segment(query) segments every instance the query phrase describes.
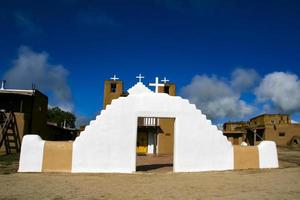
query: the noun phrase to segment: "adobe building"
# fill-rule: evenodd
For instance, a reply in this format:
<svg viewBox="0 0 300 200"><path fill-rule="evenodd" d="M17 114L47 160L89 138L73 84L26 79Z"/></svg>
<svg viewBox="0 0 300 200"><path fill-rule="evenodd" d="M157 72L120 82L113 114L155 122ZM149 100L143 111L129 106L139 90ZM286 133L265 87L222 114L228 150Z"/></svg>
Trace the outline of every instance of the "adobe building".
<svg viewBox="0 0 300 200"><path fill-rule="evenodd" d="M2 89L0 91L0 109L6 112L14 112L18 122L18 127L21 138L25 134L32 133L37 134L44 138L48 138L41 134L44 134L46 129L47 115L48 98L44 94L39 91L35 89L31 90Z"/></svg>
<svg viewBox="0 0 300 200"><path fill-rule="evenodd" d="M173 154L174 128L174 119L170 118L160 118L138 117L137 138L137 154ZM124 88L123 81L118 79L115 75L109 80L105 80L104 83L103 110L104 109L111 104L112 100L116 99L120 97L124 97L128 96L128 92L123 91ZM173 83L169 83L169 80L164 79L160 81L162 82L158 87L158 93L165 93L171 96L176 96L176 85ZM136 77L139 78L139 83L144 77L140 75Z"/></svg>
<svg viewBox="0 0 300 200"><path fill-rule="evenodd" d="M175 87L170 84L160 84L157 77L155 83L148 85L155 86L155 92L146 87L140 80L134 86L127 90L128 95L120 97L109 102L97 117L88 124L82 134L73 141L65 142L44 141L37 135L24 135L19 165L19 172L61 172L84 173L134 173L137 169L136 153L155 153L160 154L173 153L173 172L194 172L223 170L269 168L278 168L277 148L273 141L263 141L257 146L248 146L232 145L218 128L210 122L202 112L187 100L177 96L173 96L163 92L175 91ZM110 92L104 95L111 95L121 82L116 80L108 80L105 85L109 87ZM163 86L169 86L168 90Z"/></svg>
<svg viewBox="0 0 300 200"><path fill-rule="evenodd" d="M252 118L247 122L243 123L237 122L228 122L223 125L224 129L223 134L228 137L229 141L233 141L230 136L234 135L235 137L234 143L237 144L239 141L239 145L243 140L244 141L251 145L258 145L261 141L266 140L274 141L277 145L281 146L292 145L300 145L300 124L295 124L291 122L289 115L285 114L263 114ZM240 133L235 133L240 131Z"/></svg>
<svg viewBox="0 0 300 200"><path fill-rule="evenodd" d="M300 123L295 124L291 122L289 115L285 114L263 114L250 119L249 123L251 130L256 133L254 138L252 133L247 133L247 138L250 144L256 145L263 140L268 140L275 141L277 145L283 146L288 145L300 145Z"/></svg>
<svg viewBox="0 0 300 200"><path fill-rule="evenodd" d="M224 134L233 145L238 145L245 141L247 131L248 123L243 121L239 122L227 122L223 124L223 136Z"/></svg>
<svg viewBox="0 0 300 200"><path fill-rule="evenodd" d="M46 140L67 140L74 139L73 134L74 130L68 130L59 127L47 122L48 101L48 97L38 90L36 89L27 90L15 89L5 89L5 81L2 81L2 85L0 89L0 109L1 113L0 126L0 141L3 137L4 126L9 116L12 112L15 119L15 123L17 128L18 136L22 142L22 137L27 134L37 134L42 138ZM0 151L3 152L4 150L4 146L8 145L2 145Z"/></svg>

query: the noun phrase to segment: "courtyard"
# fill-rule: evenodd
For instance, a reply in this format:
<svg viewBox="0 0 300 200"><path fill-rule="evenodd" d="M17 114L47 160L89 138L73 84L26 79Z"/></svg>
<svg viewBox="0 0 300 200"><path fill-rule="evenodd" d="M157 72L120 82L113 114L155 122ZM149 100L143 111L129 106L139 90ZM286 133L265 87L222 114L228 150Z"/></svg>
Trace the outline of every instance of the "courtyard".
<svg viewBox="0 0 300 200"><path fill-rule="evenodd" d="M137 173L133 174L77 174L55 173L17 173L18 163L18 155L0 156L0 190L1 194L0 199L109 199L216 199L300 199L300 148L295 148L279 147L278 152L280 165L280 169L264 170L246 170L215 172L191 173L172 173L172 158L167 156L141 156L137 158Z"/></svg>

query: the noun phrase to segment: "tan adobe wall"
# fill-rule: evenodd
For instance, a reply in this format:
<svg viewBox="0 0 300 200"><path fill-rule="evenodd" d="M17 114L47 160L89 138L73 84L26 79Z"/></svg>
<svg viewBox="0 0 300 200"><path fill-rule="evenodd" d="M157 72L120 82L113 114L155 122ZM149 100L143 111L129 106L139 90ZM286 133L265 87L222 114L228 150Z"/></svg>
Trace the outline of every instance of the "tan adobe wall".
<svg viewBox="0 0 300 200"><path fill-rule="evenodd" d="M257 117L250 120L250 124L254 126L265 125L282 124L290 124L290 120L288 115L280 114L274 114L270 115L262 115Z"/></svg>
<svg viewBox="0 0 300 200"><path fill-rule="evenodd" d="M245 130L246 128L247 123L243 122L226 122L228 123L224 123L223 127L224 131L230 131L241 130Z"/></svg>
<svg viewBox="0 0 300 200"><path fill-rule="evenodd" d="M234 169L258 169L259 167L259 154L257 146L237 146L235 145L233 146L234 150Z"/></svg>
<svg viewBox="0 0 300 200"><path fill-rule="evenodd" d="M104 90L103 105L103 109L105 109L107 105L111 104L112 100L115 99L119 98L122 95L123 91L123 85L122 81L118 80L115 81L111 80L106 80L104 83ZM116 84L116 90L115 92L111 92L111 84L114 83Z"/></svg>
<svg viewBox="0 0 300 200"><path fill-rule="evenodd" d="M44 145L43 161L42 166L42 171L45 172L71 172L72 168L72 154L73 142L54 142L46 141Z"/></svg>
<svg viewBox="0 0 300 200"><path fill-rule="evenodd" d="M265 125L265 120L264 116L261 116L250 120L250 125L254 126Z"/></svg>
<svg viewBox="0 0 300 200"><path fill-rule="evenodd" d="M173 118L159 118L160 122L160 127L163 132L164 133L159 133L158 138L158 154L173 154L174 142L174 127L175 119Z"/></svg>
<svg viewBox="0 0 300 200"><path fill-rule="evenodd" d="M268 140L275 141L277 145L288 145L294 135L300 137L300 125L295 124L291 124L289 125L280 125L270 126L266 127L265 132L265 140Z"/></svg>
<svg viewBox="0 0 300 200"><path fill-rule="evenodd" d="M176 96L176 84L171 83L168 83L164 85L169 87L169 93L167 93L171 96ZM158 92L160 93L164 93L164 86L160 86L159 88L158 86Z"/></svg>

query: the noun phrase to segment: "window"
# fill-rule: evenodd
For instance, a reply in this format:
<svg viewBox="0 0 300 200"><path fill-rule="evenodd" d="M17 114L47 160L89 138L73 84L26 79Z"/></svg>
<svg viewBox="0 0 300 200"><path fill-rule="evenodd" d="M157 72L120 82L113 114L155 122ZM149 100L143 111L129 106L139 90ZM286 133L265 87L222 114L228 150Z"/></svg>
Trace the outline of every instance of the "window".
<svg viewBox="0 0 300 200"><path fill-rule="evenodd" d="M257 131L256 136L256 141L263 141L264 139L264 132L262 131Z"/></svg>
<svg viewBox="0 0 300 200"><path fill-rule="evenodd" d="M116 83L111 83L110 91L113 93L117 92L116 91Z"/></svg>
<svg viewBox="0 0 300 200"><path fill-rule="evenodd" d="M279 132L279 137L284 137L285 136L285 132Z"/></svg>
<svg viewBox="0 0 300 200"><path fill-rule="evenodd" d="M164 93L170 94L169 93L169 86L164 86Z"/></svg>

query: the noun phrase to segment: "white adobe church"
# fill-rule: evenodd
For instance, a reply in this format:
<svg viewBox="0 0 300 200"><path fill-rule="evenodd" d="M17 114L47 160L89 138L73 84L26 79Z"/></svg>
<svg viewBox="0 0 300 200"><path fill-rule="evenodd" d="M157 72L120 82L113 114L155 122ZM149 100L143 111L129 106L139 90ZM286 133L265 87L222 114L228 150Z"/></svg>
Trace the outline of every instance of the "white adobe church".
<svg viewBox="0 0 300 200"><path fill-rule="evenodd" d="M277 151L275 143L270 141L263 141L260 145L253 147L249 147L233 146L216 126L211 123L202 112L187 100L177 96L173 96L163 93L158 93L158 88L160 84L157 77L155 83L149 86L155 86L155 92L152 91L143 84L140 77L139 82L128 90L129 95L126 97L120 97L116 99L92 121L74 142L57 142L43 141L38 135L28 135L24 136L21 150L19 172L48 172L101 173L132 173L136 171L136 150L138 117L151 117L174 118L174 149L173 156L174 172L194 172L220 170L228 170L254 168L277 168L278 164Z"/></svg>

